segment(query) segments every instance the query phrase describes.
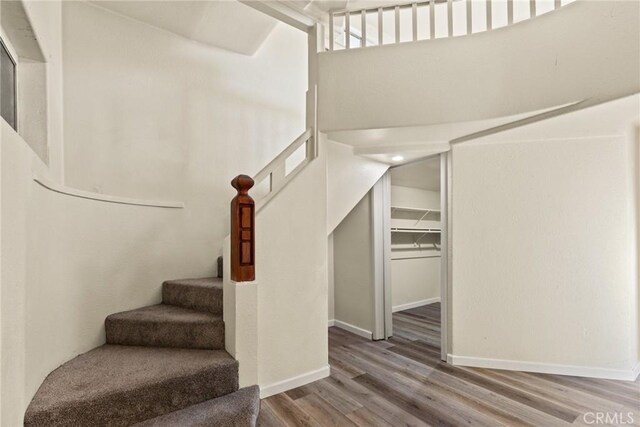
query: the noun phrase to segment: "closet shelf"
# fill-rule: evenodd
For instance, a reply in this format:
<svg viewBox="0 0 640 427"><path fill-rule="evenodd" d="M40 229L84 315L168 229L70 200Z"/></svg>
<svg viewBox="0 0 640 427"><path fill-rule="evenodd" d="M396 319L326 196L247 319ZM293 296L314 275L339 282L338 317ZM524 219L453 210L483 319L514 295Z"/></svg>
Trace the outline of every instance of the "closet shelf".
<svg viewBox="0 0 640 427"><path fill-rule="evenodd" d="M408 228L392 227L391 230L392 233L404 233L423 234L427 234L431 233L436 234L441 232L441 229L433 228Z"/></svg>
<svg viewBox="0 0 640 427"><path fill-rule="evenodd" d="M414 207L398 206L391 206L391 208L392 212L397 211L411 212L422 213L441 213L440 209L418 208Z"/></svg>

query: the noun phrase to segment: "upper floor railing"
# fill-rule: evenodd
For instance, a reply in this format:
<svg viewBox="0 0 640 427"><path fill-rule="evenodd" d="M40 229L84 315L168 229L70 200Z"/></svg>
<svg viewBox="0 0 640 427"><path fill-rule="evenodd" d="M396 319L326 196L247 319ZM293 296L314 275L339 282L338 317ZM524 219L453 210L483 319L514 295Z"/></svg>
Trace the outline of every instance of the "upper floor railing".
<svg viewBox="0 0 640 427"><path fill-rule="evenodd" d="M559 8L576 0L428 0L393 5L352 10L339 10L330 12L329 21L329 50L334 50L358 48L465 35L499 28L532 18Z"/></svg>

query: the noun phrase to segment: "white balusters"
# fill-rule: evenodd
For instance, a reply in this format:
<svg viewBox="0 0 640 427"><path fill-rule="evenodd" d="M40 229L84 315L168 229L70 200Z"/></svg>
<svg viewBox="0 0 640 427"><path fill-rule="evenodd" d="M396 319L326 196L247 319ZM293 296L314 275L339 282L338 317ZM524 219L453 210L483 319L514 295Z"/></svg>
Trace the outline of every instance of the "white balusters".
<svg viewBox="0 0 640 427"><path fill-rule="evenodd" d="M334 14L330 12L329 21L329 50L332 51L334 50Z"/></svg>
<svg viewBox="0 0 640 427"><path fill-rule="evenodd" d="M378 8L378 45L383 45L383 8Z"/></svg>
<svg viewBox="0 0 640 427"><path fill-rule="evenodd" d="M448 31L448 35L449 37L453 37L453 0L447 0L447 17Z"/></svg>
<svg viewBox="0 0 640 427"><path fill-rule="evenodd" d="M467 34L472 34L473 30L472 22L472 0L467 0L466 5L466 13Z"/></svg>
<svg viewBox="0 0 640 427"><path fill-rule="evenodd" d="M400 8L399 6L395 6L394 10L395 20L395 43L399 43L400 41Z"/></svg>
<svg viewBox="0 0 640 427"><path fill-rule="evenodd" d="M350 27L350 13L348 12L346 13L345 14L345 48L348 49L350 48L350 40L351 36Z"/></svg>
<svg viewBox="0 0 640 427"><path fill-rule="evenodd" d="M435 39L435 26L436 28L435 21L435 0L430 0L430 9L429 13L430 17L430 39Z"/></svg>
<svg viewBox="0 0 640 427"><path fill-rule="evenodd" d="M362 9L361 14L361 47L366 47L367 45L367 14L366 16L367 11Z"/></svg>
<svg viewBox="0 0 640 427"><path fill-rule="evenodd" d="M413 41L417 41L418 37L418 29L417 4L413 3L411 7L412 7L412 37Z"/></svg>
<svg viewBox="0 0 640 427"><path fill-rule="evenodd" d="M466 24L466 34L472 34L474 30L482 29L482 22L476 22L478 15L474 15L474 0L416 0L412 2L366 9L331 11L329 15L329 28L328 45L330 51L342 48L366 47L376 44L375 37L372 33L376 28L373 22L368 19L377 17L377 45L415 41L425 38L448 37L464 34L464 25ZM494 5L492 0L484 0L486 31L506 25L511 25L526 18L526 2L516 4L516 0L507 0ZM538 4L539 0L529 0L529 19L549 11L557 9L575 0L547 0ZM358 29L358 21L354 21L355 27L351 26L351 18L356 19L360 16ZM394 25L393 30L384 26L385 19L388 26ZM371 31L371 40L367 37L368 27ZM461 14L466 9L466 22ZM428 9L426 16L420 10ZM506 23L504 16L506 3ZM426 25L430 28L427 32ZM444 11L446 6L446 16Z"/></svg>

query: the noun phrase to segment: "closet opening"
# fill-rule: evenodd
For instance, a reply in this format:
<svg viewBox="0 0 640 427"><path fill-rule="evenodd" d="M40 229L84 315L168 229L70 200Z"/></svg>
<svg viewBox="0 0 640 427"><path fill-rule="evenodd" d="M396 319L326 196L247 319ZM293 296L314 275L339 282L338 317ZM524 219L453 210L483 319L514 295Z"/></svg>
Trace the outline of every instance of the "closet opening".
<svg viewBox="0 0 640 427"><path fill-rule="evenodd" d="M384 335L378 334L378 339L396 338L425 343L440 351L442 360L446 360L447 311L445 305L447 299L441 296L447 292L446 218L447 212L447 153L390 168L379 184L379 201L374 208L374 246L382 248L375 261L376 266L380 266L377 284L377 293L383 303L377 305L376 316L378 326L384 325ZM375 211L380 213L380 219L376 221ZM377 191L374 187L374 200ZM380 234L380 238L376 239L376 234Z"/></svg>
<svg viewBox="0 0 640 427"><path fill-rule="evenodd" d="M335 327L334 335L339 336L341 329L370 340L385 340L394 337L400 340L421 340L419 344L431 346L432 353L441 355L442 360L446 360L448 337L447 283L448 277L447 210L448 154L444 153L392 167L383 175L346 216L329 237L329 327Z"/></svg>

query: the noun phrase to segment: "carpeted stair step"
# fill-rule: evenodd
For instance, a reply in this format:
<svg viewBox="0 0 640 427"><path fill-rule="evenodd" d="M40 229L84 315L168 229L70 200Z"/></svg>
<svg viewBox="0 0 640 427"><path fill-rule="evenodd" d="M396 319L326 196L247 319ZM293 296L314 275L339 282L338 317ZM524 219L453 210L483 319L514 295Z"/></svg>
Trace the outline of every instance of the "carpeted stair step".
<svg viewBox="0 0 640 427"><path fill-rule="evenodd" d="M224 324L221 315L197 311L176 306L161 304L109 315L105 320L106 338L108 344L203 349L224 349Z"/></svg>
<svg viewBox="0 0 640 427"><path fill-rule="evenodd" d="M259 386L253 386L239 390L234 393L214 399L177 411L136 424L134 427L247 427L256 425L260 407Z"/></svg>
<svg viewBox="0 0 640 427"><path fill-rule="evenodd" d="M47 377L37 392L26 411L24 423L25 427L87 426L126 426L156 417L238 391L238 363L223 350L201 350L111 345L104 345L77 357L58 368Z"/></svg>
<svg viewBox="0 0 640 427"><path fill-rule="evenodd" d="M164 304L174 305L199 311L204 311L216 314L222 314L222 307L223 303L222 292L222 278L203 278L201 279L187 279L167 281L163 283L162 295Z"/></svg>

